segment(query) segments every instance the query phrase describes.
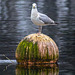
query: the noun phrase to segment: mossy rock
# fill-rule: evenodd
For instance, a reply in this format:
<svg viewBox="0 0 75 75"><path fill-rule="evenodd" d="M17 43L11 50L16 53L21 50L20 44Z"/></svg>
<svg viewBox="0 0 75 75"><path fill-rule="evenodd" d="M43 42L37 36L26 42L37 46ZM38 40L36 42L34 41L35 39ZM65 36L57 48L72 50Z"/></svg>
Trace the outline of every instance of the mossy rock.
<svg viewBox="0 0 75 75"><path fill-rule="evenodd" d="M15 55L18 63L25 64L31 64L36 63L34 64L45 63L56 63L57 59L58 61L59 56L59 52L58 48L56 44L51 38L46 35L42 34L38 35L40 34L31 34L27 36L23 39L21 41L18 45L18 47L17 47Z"/></svg>

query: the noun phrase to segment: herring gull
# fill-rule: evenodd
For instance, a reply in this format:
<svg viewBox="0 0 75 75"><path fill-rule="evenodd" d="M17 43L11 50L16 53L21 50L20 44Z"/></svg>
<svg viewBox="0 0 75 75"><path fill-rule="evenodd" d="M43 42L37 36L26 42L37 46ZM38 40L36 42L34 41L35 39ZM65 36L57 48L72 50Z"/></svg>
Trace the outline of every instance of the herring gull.
<svg viewBox="0 0 75 75"><path fill-rule="evenodd" d="M42 26L51 25L56 25L56 24L51 18L46 15L39 12L38 12L37 8L37 4L35 3L32 4L31 16L31 20L34 24L39 26L39 32L40 34L42 30Z"/></svg>

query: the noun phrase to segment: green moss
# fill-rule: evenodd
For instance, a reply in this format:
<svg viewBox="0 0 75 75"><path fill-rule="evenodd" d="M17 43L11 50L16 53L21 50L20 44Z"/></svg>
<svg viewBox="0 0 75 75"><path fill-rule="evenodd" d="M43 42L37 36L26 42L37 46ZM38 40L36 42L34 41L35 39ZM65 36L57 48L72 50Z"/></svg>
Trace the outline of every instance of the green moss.
<svg viewBox="0 0 75 75"><path fill-rule="evenodd" d="M22 60L20 59L24 60L22 59L27 60L33 60L31 59L35 60L38 59L38 48L37 43L33 44L33 42L29 42L26 40L24 40L20 42L16 50L17 56L18 54L18 59Z"/></svg>

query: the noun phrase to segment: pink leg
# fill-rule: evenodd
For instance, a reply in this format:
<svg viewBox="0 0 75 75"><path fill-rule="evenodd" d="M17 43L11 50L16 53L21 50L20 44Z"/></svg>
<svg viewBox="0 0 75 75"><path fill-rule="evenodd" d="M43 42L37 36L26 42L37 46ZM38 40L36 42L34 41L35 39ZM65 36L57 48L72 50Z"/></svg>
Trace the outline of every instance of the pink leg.
<svg viewBox="0 0 75 75"><path fill-rule="evenodd" d="M39 26L39 30L38 35L40 35L42 30L42 26Z"/></svg>

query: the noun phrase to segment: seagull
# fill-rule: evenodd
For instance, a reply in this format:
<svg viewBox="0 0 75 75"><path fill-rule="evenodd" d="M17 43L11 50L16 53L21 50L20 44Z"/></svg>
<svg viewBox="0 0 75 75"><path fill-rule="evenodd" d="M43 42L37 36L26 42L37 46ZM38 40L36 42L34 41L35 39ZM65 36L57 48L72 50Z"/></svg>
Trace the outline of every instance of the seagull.
<svg viewBox="0 0 75 75"><path fill-rule="evenodd" d="M53 20L46 15L39 12L38 12L37 8L37 4L35 3L32 4L31 16L31 20L34 24L39 26L39 32L40 34L42 30L42 26L51 25L55 25L57 24L53 21L55 20Z"/></svg>

